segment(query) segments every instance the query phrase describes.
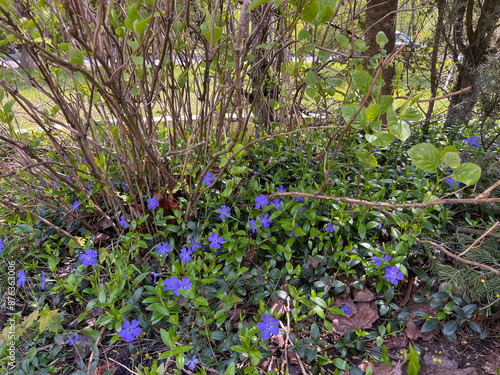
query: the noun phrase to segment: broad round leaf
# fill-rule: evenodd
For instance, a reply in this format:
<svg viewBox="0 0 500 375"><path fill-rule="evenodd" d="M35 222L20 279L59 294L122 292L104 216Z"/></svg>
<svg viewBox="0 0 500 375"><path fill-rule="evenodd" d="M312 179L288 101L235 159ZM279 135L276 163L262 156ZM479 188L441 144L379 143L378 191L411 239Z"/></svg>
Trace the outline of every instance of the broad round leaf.
<svg viewBox="0 0 500 375"><path fill-rule="evenodd" d="M459 154L455 152L447 152L444 156L444 158L443 159L446 165L454 169L458 167L460 164L461 163L460 160Z"/></svg>
<svg viewBox="0 0 500 375"><path fill-rule="evenodd" d="M481 175L481 168L473 163L465 163L458 166L453 172L451 176L453 179L463 183L467 185L472 185L476 184L479 179Z"/></svg>
<svg viewBox="0 0 500 375"><path fill-rule="evenodd" d="M366 116L368 121L372 122L376 120L378 116L379 109L379 105L376 103L371 103L366 110Z"/></svg>
<svg viewBox="0 0 500 375"><path fill-rule="evenodd" d="M298 37L298 39L302 41L303 40L310 42L311 40L311 36L308 30L304 29L303 29L299 32Z"/></svg>
<svg viewBox="0 0 500 375"><path fill-rule="evenodd" d="M376 43L382 48L387 44L389 40L388 39L386 35L383 31L380 31L376 36Z"/></svg>
<svg viewBox="0 0 500 375"><path fill-rule="evenodd" d="M373 80L372 76L366 71L364 70L357 70L353 72L352 72L351 76L356 86L362 93L367 94Z"/></svg>
<svg viewBox="0 0 500 375"><path fill-rule="evenodd" d="M358 160L362 163L366 165L366 168L372 168L377 167L378 163L376 158L366 150L364 150L360 152L355 152L355 154Z"/></svg>
<svg viewBox="0 0 500 375"><path fill-rule="evenodd" d="M379 131L372 134L366 134L365 137L368 142L374 146L377 147L383 148L389 146L390 144L395 138L393 135L386 131Z"/></svg>
<svg viewBox="0 0 500 375"><path fill-rule="evenodd" d="M302 14L302 19L306 22L311 23L314 19L318 13L319 9L319 6L317 1L313 1L305 5Z"/></svg>
<svg viewBox="0 0 500 375"><path fill-rule="evenodd" d="M337 41L338 42L346 49L350 49L350 43L348 38L341 34L336 34L335 37Z"/></svg>
<svg viewBox="0 0 500 375"><path fill-rule="evenodd" d="M397 137L399 139L403 141L405 141L410 135L411 134L409 125L406 122L402 120L398 120L395 124L391 125L389 125L389 129L390 133Z"/></svg>
<svg viewBox="0 0 500 375"><path fill-rule="evenodd" d="M413 108L412 108L408 110L403 117L405 120L415 122L420 120L422 116L421 112Z"/></svg>
<svg viewBox="0 0 500 375"><path fill-rule="evenodd" d="M441 163L440 153L438 149L433 145L428 143L421 143L414 146L410 149L408 153L412 161L415 165L418 168L428 172L435 172Z"/></svg>
<svg viewBox="0 0 500 375"><path fill-rule="evenodd" d="M454 145L453 145L445 147L441 151L441 160L444 161L444 155L449 152L453 152L458 153L458 151Z"/></svg>

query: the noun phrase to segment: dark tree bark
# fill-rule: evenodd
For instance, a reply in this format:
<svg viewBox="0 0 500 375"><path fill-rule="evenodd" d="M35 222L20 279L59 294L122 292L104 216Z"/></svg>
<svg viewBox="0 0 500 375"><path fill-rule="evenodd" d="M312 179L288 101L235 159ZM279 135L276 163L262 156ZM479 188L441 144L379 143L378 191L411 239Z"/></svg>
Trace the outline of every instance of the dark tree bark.
<svg viewBox="0 0 500 375"><path fill-rule="evenodd" d="M19 63L22 68L25 69L30 69L34 67L34 63L33 59L29 54L29 52L24 43L21 47L20 63ZM26 17L29 11L26 7L25 3L22 2L18 0L16 0L15 3L16 10L19 17Z"/></svg>
<svg viewBox="0 0 500 375"><path fill-rule="evenodd" d="M437 64L439 47L441 38L444 33L444 16L446 5L447 0L437 0L438 11L438 15L433 46L431 64L431 77L430 81L431 85L431 97L436 97L438 88L439 77ZM425 123L422 130L424 134L428 133L431 120L433 112L435 102L431 101L429 104L428 111L427 111Z"/></svg>
<svg viewBox="0 0 500 375"><path fill-rule="evenodd" d="M479 91L476 84L478 67L485 62L491 51L490 47L500 16L500 2L496 0L486 0L478 2L474 0L454 0L452 4L454 13L453 22L453 42L455 49L463 55L463 59L458 65L458 76L453 91L458 91L472 85L471 91L452 97L444 126L448 127L458 122L467 122L479 98Z"/></svg>
<svg viewBox="0 0 500 375"><path fill-rule="evenodd" d="M397 19L398 0L369 0L367 4L365 41L369 49L365 52L369 56L373 56L380 53L380 48L376 42L376 35L382 30L388 38L388 42L384 48L389 54L394 50L395 44L396 21ZM393 91L392 80L395 74L395 66L390 66L382 72L382 79L386 82L382 90L382 95L392 95Z"/></svg>

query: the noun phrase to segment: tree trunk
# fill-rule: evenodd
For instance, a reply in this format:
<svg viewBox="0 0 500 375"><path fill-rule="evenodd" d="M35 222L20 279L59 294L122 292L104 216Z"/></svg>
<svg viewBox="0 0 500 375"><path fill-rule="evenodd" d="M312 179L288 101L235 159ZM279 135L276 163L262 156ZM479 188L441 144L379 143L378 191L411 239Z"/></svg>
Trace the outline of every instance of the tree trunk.
<svg viewBox="0 0 500 375"><path fill-rule="evenodd" d="M395 44L396 21L397 19L398 0L369 0L367 4L365 41L369 49L365 52L369 56L373 56L380 53L380 48L376 42L376 35L382 30L388 38L388 42L384 48L389 54L394 50ZM395 74L395 68L392 64L384 70L382 74L382 79L386 82L382 89L382 95L392 95L393 91L392 80Z"/></svg>
<svg viewBox="0 0 500 375"><path fill-rule="evenodd" d="M453 37L454 44L458 50L463 56L463 60L458 67L458 76L455 84L454 91L458 91L467 87L472 86L471 90L465 93L458 95L452 97L445 122L444 127L450 127L456 123L468 121L479 98L479 90L476 85L477 73L478 67L485 62L492 51L490 47L500 16L500 2L497 0L485 0L480 7L475 7L475 1L454 0L452 5L455 10ZM473 13L479 10L479 15Z"/></svg>
<svg viewBox="0 0 500 375"><path fill-rule="evenodd" d="M464 62L464 64L460 64L458 70L458 76L454 87L454 91L458 91L465 88L472 86L471 90L462 94L453 96L450 102L445 123L445 127L449 127L456 123L464 123L468 121L479 98L479 91L476 85L476 69L472 64L468 65Z"/></svg>
<svg viewBox="0 0 500 375"><path fill-rule="evenodd" d="M446 5L446 0L437 0L438 10L438 17L435 31L435 35L432 54L431 65L431 77L430 81L431 85L431 97L437 97L438 83L440 78L438 74L438 69L437 65L438 57L439 46L441 37L444 33L444 13ZM422 130L423 134L428 134L429 129L434 107L435 102L431 101L429 104L428 111L427 111L425 123Z"/></svg>

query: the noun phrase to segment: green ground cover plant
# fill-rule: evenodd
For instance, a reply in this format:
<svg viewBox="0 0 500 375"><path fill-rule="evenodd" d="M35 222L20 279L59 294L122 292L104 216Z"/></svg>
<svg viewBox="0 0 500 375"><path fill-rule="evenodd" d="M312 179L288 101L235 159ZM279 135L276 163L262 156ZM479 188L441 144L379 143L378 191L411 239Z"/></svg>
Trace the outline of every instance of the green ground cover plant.
<svg viewBox="0 0 500 375"><path fill-rule="evenodd" d="M498 288L500 253L497 240L478 244L462 236L452 249L443 246L453 225L467 222L474 229L496 229L498 173L484 160L488 155L473 123L445 130L438 121L422 131L428 95L403 74L406 67L395 60L400 51L389 53L383 48L389 41L383 32L377 35L378 54L369 59L362 54L369 48L363 39L328 34L331 18L353 23L354 10L335 1L283 3L257 0L234 3L143 1L79 3L41 1L21 9L8 0L0 1L1 45L22 48L31 64L4 68L0 83L0 249L2 289L0 371L18 374L209 373L240 374L289 373L292 365L312 374L360 374L375 371L361 362L390 363L396 355L388 350L395 339L411 338L402 346L409 373L419 374L421 350L415 342L419 335L439 330L453 344L466 334L487 338L489 325L481 317L492 315L499 304ZM382 72L395 64L395 85L404 96L383 94ZM35 126L28 132L18 132L23 123L19 116L28 118ZM38 103L30 96L33 89L47 100ZM260 34L255 30L273 30L273 35Z"/></svg>

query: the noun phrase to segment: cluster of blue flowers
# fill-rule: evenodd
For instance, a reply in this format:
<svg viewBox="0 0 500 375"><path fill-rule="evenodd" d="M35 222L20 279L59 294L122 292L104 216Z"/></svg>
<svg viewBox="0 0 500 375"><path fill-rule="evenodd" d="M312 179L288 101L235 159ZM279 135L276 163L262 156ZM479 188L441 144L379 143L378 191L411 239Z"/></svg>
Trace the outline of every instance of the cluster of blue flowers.
<svg viewBox="0 0 500 375"><path fill-rule="evenodd" d="M75 201L71 207L71 211L75 211L77 210L79 205L80 205L80 202L79 201Z"/></svg>
<svg viewBox="0 0 500 375"><path fill-rule="evenodd" d="M162 242L156 246L157 251L156 252L160 255L164 257L165 257L171 252L171 248L169 244L166 242Z"/></svg>
<svg viewBox="0 0 500 375"><path fill-rule="evenodd" d="M125 227L125 229L129 227L129 225L124 216L123 214L120 218L120 224L124 229Z"/></svg>
<svg viewBox="0 0 500 375"><path fill-rule="evenodd" d="M164 291L171 290L173 291L176 296L180 296L179 290L190 290L192 287L192 283L190 279L189 278L185 278L179 279L176 277L172 276L171 278L168 278L164 280Z"/></svg>
<svg viewBox="0 0 500 375"><path fill-rule="evenodd" d="M457 187L460 186L460 182L455 180L450 177L444 180L443 181L449 185L450 189L454 188L453 187L454 182L457 186Z"/></svg>
<svg viewBox="0 0 500 375"><path fill-rule="evenodd" d="M392 260L391 256L385 254L382 260L379 256L374 256L372 259L373 263L376 265L376 269L378 269L380 265L383 261L388 261Z"/></svg>
<svg viewBox="0 0 500 375"><path fill-rule="evenodd" d="M472 137L469 137L463 142L470 146L475 146L480 147L479 139L474 136L470 136Z"/></svg>
<svg viewBox="0 0 500 375"><path fill-rule="evenodd" d="M25 287L25 284L28 279L28 278L24 270L20 270L17 275L17 286L21 287L19 286ZM42 282L41 289L45 291L47 279L46 278L45 272L42 272L41 280Z"/></svg>
<svg viewBox="0 0 500 375"><path fill-rule="evenodd" d="M398 266L397 265L395 266L386 266L385 269L385 273L384 277L392 284L397 286L398 282L404 279L404 274L400 271ZM380 267L381 263L387 261L391 261L392 257L386 254L382 258L377 256L372 257L372 261L375 265L377 269Z"/></svg>
<svg viewBox="0 0 500 375"><path fill-rule="evenodd" d="M330 233L334 233L334 226L332 222L329 222L326 227L325 230Z"/></svg>
<svg viewBox="0 0 500 375"><path fill-rule="evenodd" d="M27 281L27 277L24 270L22 270L18 272L17 277L18 277L17 284L18 286L22 286L25 287L25 282Z"/></svg>
<svg viewBox="0 0 500 375"><path fill-rule="evenodd" d="M345 304L343 304L340 309L347 315L348 315L352 312L352 308L350 308Z"/></svg>
<svg viewBox="0 0 500 375"><path fill-rule="evenodd" d="M75 346L77 346L78 343L79 345L80 335L76 334L71 334L66 341L65 344Z"/></svg>
<svg viewBox="0 0 500 375"><path fill-rule="evenodd" d="M269 204L269 200L267 198L264 194L262 194L255 198L256 209L257 208L264 209Z"/></svg>

